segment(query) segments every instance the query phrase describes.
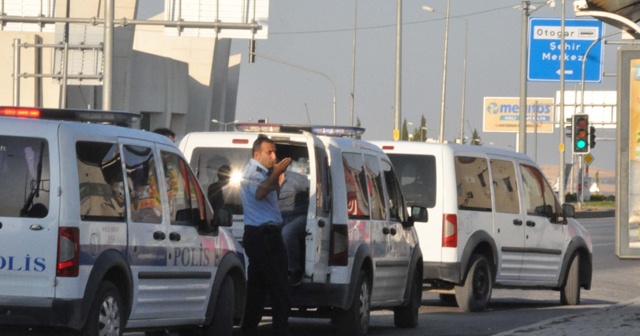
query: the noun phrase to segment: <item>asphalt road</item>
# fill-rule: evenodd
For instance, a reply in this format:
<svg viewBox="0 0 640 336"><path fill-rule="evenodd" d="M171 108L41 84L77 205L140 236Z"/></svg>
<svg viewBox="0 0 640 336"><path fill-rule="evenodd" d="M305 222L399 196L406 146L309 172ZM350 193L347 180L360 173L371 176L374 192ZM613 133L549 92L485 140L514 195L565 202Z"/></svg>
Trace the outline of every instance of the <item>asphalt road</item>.
<svg viewBox="0 0 640 336"><path fill-rule="evenodd" d="M579 219L588 229L592 237L594 249L593 261L594 265L593 281L591 290L581 292L582 300L579 306L560 306L559 292L544 290L494 290L492 299L487 310L481 313L463 313L456 307L443 304L436 294L424 292L420 315L420 325L415 329L398 329L394 327L393 314L388 311L373 312L369 335L392 335L396 336L411 335L449 336L454 335L487 336L536 323L548 319L564 315L574 314L604 307L611 304L623 302L640 295L640 282L638 278L640 271L640 260L621 260L615 254L614 217L586 218ZM292 318L290 322L290 335L313 336L335 335L335 329L328 320ZM34 330L10 330L0 328L0 336L62 336L66 333ZM270 320L266 317L261 328L266 334L270 329ZM126 333L127 336L143 336L143 332ZM240 335L239 330L234 330L234 336Z"/></svg>

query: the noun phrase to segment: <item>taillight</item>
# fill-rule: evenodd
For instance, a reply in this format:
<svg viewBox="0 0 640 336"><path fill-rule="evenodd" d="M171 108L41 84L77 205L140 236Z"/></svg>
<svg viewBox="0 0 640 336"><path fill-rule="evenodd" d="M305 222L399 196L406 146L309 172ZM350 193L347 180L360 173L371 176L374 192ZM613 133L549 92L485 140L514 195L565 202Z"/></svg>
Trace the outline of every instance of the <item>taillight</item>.
<svg viewBox="0 0 640 336"><path fill-rule="evenodd" d="M60 277L77 277L79 270L79 229L70 227L59 227L57 265L56 275Z"/></svg>
<svg viewBox="0 0 640 336"><path fill-rule="evenodd" d="M5 116L15 117L28 118L40 118L40 110L35 108L27 108L19 107L11 108L8 107L0 109L0 115Z"/></svg>
<svg viewBox="0 0 640 336"><path fill-rule="evenodd" d="M443 214L443 218L442 243L442 247L457 247L457 215L453 214Z"/></svg>
<svg viewBox="0 0 640 336"><path fill-rule="evenodd" d="M330 247L329 266L348 266L348 225L342 225L332 224L331 227L330 243Z"/></svg>

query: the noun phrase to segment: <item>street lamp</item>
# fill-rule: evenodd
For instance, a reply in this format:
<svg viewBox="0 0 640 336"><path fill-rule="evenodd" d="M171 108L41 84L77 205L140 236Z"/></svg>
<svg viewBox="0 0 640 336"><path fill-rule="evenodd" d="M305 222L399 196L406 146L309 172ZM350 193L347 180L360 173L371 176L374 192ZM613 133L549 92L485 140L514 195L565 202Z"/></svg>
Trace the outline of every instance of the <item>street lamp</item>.
<svg viewBox="0 0 640 336"><path fill-rule="evenodd" d="M447 57L448 45L448 32L449 28L450 8L450 0L447 0L447 6L445 22L445 27L444 48L442 86L441 106L440 121L440 126L439 143L443 143L444 125L445 110L446 88ZM436 11L428 6L422 6L423 10L434 12Z"/></svg>
<svg viewBox="0 0 640 336"><path fill-rule="evenodd" d="M233 124L235 124L241 121L239 120L235 120L231 122L222 122L216 119L212 119L211 122L219 124L224 126L224 132L227 132L227 126Z"/></svg>
<svg viewBox="0 0 640 336"><path fill-rule="evenodd" d="M531 5L531 1L523 0L521 5L515 6L513 8L522 10L521 41L521 66L520 73L521 79L519 113L519 127L517 140L518 146L518 152L522 153L526 153L526 125L527 95L527 54L528 32L528 18L532 13L548 4L553 9L555 9L556 5L554 0L548 0L545 2L539 2L543 6L537 7Z"/></svg>

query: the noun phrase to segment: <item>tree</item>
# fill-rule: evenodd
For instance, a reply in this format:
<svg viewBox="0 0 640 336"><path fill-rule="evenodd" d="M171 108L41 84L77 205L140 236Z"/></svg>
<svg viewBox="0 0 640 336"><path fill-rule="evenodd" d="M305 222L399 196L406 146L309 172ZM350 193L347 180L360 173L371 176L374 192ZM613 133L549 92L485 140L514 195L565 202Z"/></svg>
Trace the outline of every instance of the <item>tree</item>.
<svg viewBox="0 0 640 336"><path fill-rule="evenodd" d="M421 117L421 121L419 127L415 127L412 132L413 137L413 141L418 141L422 142L426 141L427 137L426 119L423 114Z"/></svg>
<svg viewBox="0 0 640 336"><path fill-rule="evenodd" d="M473 134L472 135L472 139L470 144L472 145L476 145L480 146L483 145L482 143L478 132L477 129L474 128Z"/></svg>
<svg viewBox="0 0 640 336"><path fill-rule="evenodd" d="M400 140L405 140L403 141L409 140L409 138L407 126L407 121L408 120L404 119L402 124L402 128L401 133Z"/></svg>

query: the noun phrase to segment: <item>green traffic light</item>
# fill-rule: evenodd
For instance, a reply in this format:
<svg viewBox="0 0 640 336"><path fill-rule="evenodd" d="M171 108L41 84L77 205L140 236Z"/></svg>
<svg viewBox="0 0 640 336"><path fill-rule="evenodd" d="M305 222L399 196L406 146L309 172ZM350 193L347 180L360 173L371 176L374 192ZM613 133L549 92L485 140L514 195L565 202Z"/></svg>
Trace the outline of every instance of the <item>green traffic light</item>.
<svg viewBox="0 0 640 336"><path fill-rule="evenodd" d="M576 148L578 149L582 149L586 148L587 143L586 142L585 140L581 139L580 139L576 141Z"/></svg>

